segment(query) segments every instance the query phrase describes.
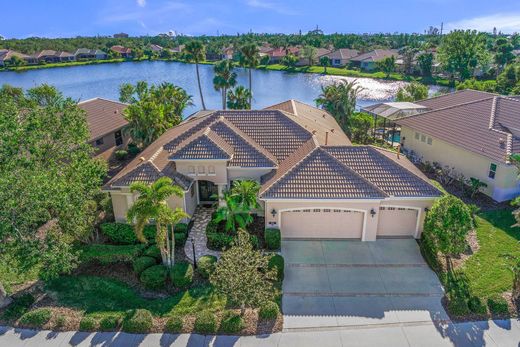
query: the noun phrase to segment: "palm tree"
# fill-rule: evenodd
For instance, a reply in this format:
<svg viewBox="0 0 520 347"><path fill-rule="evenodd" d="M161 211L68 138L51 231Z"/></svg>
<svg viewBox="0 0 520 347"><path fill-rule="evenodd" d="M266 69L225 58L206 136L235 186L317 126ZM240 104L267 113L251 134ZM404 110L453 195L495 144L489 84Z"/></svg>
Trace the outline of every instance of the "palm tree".
<svg viewBox="0 0 520 347"><path fill-rule="evenodd" d="M259 207L257 198L260 187L259 183L253 180L235 180L231 189L231 196L233 196L240 205L249 210L254 209Z"/></svg>
<svg viewBox="0 0 520 347"><path fill-rule="evenodd" d="M249 86L250 95L249 96L249 105L253 104L252 103L252 69L258 66L259 62L259 49L257 45L253 43L244 45L240 49L240 65L244 67L248 68Z"/></svg>
<svg viewBox="0 0 520 347"><path fill-rule="evenodd" d="M227 94L227 105L229 109L241 110L250 109L251 107L250 101L251 99L251 92L247 89L242 86L238 86L233 90L229 90Z"/></svg>
<svg viewBox="0 0 520 347"><path fill-rule="evenodd" d="M236 80L237 74L232 71L234 67L232 61L228 60L223 60L215 64L214 68L215 76L213 79L213 83L216 90L221 92L222 100L222 107L225 111L226 107L226 102L227 90L235 86L237 81Z"/></svg>
<svg viewBox="0 0 520 347"><path fill-rule="evenodd" d="M192 40L185 45L184 50L186 54L186 59L191 62L194 62L196 66L196 72L199 91L203 110L206 110L202 90L200 79L199 68L198 62L204 61L205 57L205 47L200 41L196 40Z"/></svg>
<svg viewBox="0 0 520 347"><path fill-rule="evenodd" d="M156 227L156 243L161 253L163 264L170 267L174 264L174 252L175 242L173 230L175 225L183 219L189 217L181 208L171 209L167 204L167 199L174 195L182 197L184 193L180 187L173 185L173 181L167 177L162 177L150 185L139 182L132 183L130 187L130 192L139 194L133 205L128 209L127 216L129 223L135 223L134 228L135 233L139 241L143 243L148 242L143 233L145 225L153 221Z"/></svg>
<svg viewBox="0 0 520 347"><path fill-rule="evenodd" d="M225 231L235 233L238 228L244 229L253 221L253 217L250 214L250 210L246 208L243 204L239 203L237 197L232 195L231 191L225 191L223 194L222 199L224 202L224 206L222 206L217 209L214 221L217 223L224 221L226 222L225 227Z"/></svg>
<svg viewBox="0 0 520 347"><path fill-rule="evenodd" d="M324 66L324 74L327 74L327 67L330 66L330 59L326 56L322 56L320 59L320 64L323 68Z"/></svg>
<svg viewBox="0 0 520 347"><path fill-rule="evenodd" d="M347 135L350 135L349 122L350 118L355 111L357 95L362 89L357 84L356 80L349 82L345 80L342 80L331 85L326 86L322 86L322 92L315 101L318 106L324 109L333 115Z"/></svg>

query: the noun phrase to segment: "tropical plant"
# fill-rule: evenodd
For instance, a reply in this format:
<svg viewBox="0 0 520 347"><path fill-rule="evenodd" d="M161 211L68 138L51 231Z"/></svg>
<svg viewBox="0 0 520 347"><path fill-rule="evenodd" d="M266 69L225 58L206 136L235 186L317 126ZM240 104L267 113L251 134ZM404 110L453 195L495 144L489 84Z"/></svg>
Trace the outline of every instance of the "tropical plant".
<svg viewBox="0 0 520 347"><path fill-rule="evenodd" d="M414 71L414 67L413 63L416 55L418 51L417 48L409 46L404 46L400 51L400 53L403 58L404 72L408 75L412 75Z"/></svg>
<svg viewBox="0 0 520 347"><path fill-rule="evenodd" d="M252 105L252 69L257 67L259 63L259 50L258 46L254 43L244 44L240 49L240 53L239 60L240 65L248 69L249 91L248 102L249 100L249 105Z"/></svg>
<svg viewBox="0 0 520 347"><path fill-rule="evenodd" d="M352 136L352 140L356 143L363 144L367 144L370 138L370 134L369 132L374 126L374 117L365 113L357 112L352 115L350 119L350 125L349 125Z"/></svg>
<svg viewBox="0 0 520 347"><path fill-rule="evenodd" d="M498 73L503 70L504 67L515 59L515 55L513 53L514 47L511 43L509 39L505 37L500 37L496 39L493 49L495 53L494 59L497 66L498 67L497 72Z"/></svg>
<svg viewBox="0 0 520 347"><path fill-rule="evenodd" d="M396 101L403 102L405 101L409 102L413 102L419 100L426 99L428 96L428 88L424 85L420 83L416 82L411 82L405 86L398 89L396 96Z"/></svg>
<svg viewBox="0 0 520 347"><path fill-rule="evenodd" d="M387 79L388 77L389 79L390 74L395 71L395 66L396 68L395 61L395 56L392 55L381 60L376 62L376 65L379 70L385 73Z"/></svg>
<svg viewBox="0 0 520 347"><path fill-rule="evenodd" d="M147 82L143 81L138 81L135 86L127 83L120 85L120 101L130 104L123 112L125 119L129 122L125 130L129 133L133 141L143 148L147 146L154 141L168 129L178 124L182 121L182 114L186 107L193 105L191 96L183 89L170 83L165 82L159 85L153 85L149 86Z"/></svg>
<svg viewBox="0 0 520 347"><path fill-rule="evenodd" d="M487 185L486 183L479 180L479 179L472 177L467 181L469 188L470 197L472 198L483 188L487 187Z"/></svg>
<svg viewBox="0 0 520 347"><path fill-rule="evenodd" d="M327 86L322 86L321 93L315 101L318 106L326 110L336 119L343 130L350 136L349 121L355 110L356 102L358 93L362 90L357 84L356 80L350 82L346 80L343 80Z"/></svg>
<svg viewBox="0 0 520 347"><path fill-rule="evenodd" d="M302 56L300 56L304 59L307 59L308 63L308 66L312 66L314 63L317 57L317 50L314 46L308 45L307 45L303 47L302 52Z"/></svg>
<svg viewBox="0 0 520 347"><path fill-rule="evenodd" d="M223 60L218 62L214 65L214 69L215 75L213 79L214 89L221 92L222 103L222 107L225 111L226 107L227 90L235 86L237 81L236 80L237 74L233 70L233 62L230 60Z"/></svg>
<svg viewBox="0 0 520 347"><path fill-rule="evenodd" d="M435 202L426 216L424 226L424 231L430 240L432 240L435 246L446 258L448 266L450 264L450 260L452 256L462 253L466 247L466 236L473 226L471 213L468 207L459 199L447 193Z"/></svg>
<svg viewBox="0 0 520 347"><path fill-rule="evenodd" d="M215 215L214 222L219 223L225 220L225 231L234 233L238 228L245 228L254 220L250 214L250 210L245 206L237 201L237 197L232 195L231 191L224 191L222 198L224 205L218 208Z"/></svg>
<svg viewBox="0 0 520 347"><path fill-rule="evenodd" d="M228 109L241 110L251 109L251 104L249 100L251 99L251 91L242 86L238 86L233 90L229 90L227 93L227 105Z"/></svg>
<svg viewBox="0 0 520 347"><path fill-rule="evenodd" d="M505 68L499 75L497 78L497 91L503 94L514 94L520 92L520 68L518 64L508 64Z"/></svg>
<svg viewBox="0 0 520 347"><path fill-rule="evenodd" d="M245 209L250 210L258 208L259 204L257 198L260 187L259 183L253 180L234 180L230 193L237 203L243 206Z"/></svg>
<svg viewBox="0 0 520 347"><path fill-rule="evenodd" d="M231 303L240 306L242 316L246 307L257 307L266 302L273 299L275 292L273 289L273 283L276 279L276 270L270 269L268 265L269 257L263 255L260 251L254 250L250 242L249 234L244 229L239 229L234 245L227 250L223 252L214 272L210 276L210 281L215 287L217 291L225 295Z"/></svg>
<svg viewBox="0 0 520 347"><path fill-rule="evenodd" d="M320 64L324 69L324 74L327 74L327 67L330 66L330 61L329 57L325 56L321 56L323 57L320 57Z"/></svg>
<svg viewBox="0 0 520 347"><path fill-rule="evenodd" d="M431 77L432 75L432 70L434 57L432 53L426 52L428 53L423 53L418 56L417 58L417 62L422 75L425 77Z"/></svg>
<svg viewBox="0 0 520 347"><path fill-rule="evenodd" d="M167 199L173 195L181 197L185 194L180 187L173 185L173 181L168 177L162 177L150 185L139 182L131 183L130 192L139 194L136 200L128 210L127 217L129 223L135 223L134 227L136 235L139 241L146 244L148 241L143 233L145 225L153 221L156 228L156 234L155 238L156 244L160 251L163 264L169 267L173 266L174 262L174 255L175 241L173 229L175 225L188 216L181 208L171 209L167 204Z"/></svg>
<svg viewBox="0 0 520 347"><path fill-rule="evenodd" d="M199 62L204 61L205 59L205 46L198 40L193 40L185 44L184 48L185 58L189 61L195 63L197 80L200 97L203 110L206 110L206 108L203 96L200 78L199 67Z"/></svg>
<svg viewBox="0 0 520 347"><path fill-rule="evenodd" d="M299 60L298 57L291 53L289 53L283 57L280 63L290 69L294 69Z"/></svg>

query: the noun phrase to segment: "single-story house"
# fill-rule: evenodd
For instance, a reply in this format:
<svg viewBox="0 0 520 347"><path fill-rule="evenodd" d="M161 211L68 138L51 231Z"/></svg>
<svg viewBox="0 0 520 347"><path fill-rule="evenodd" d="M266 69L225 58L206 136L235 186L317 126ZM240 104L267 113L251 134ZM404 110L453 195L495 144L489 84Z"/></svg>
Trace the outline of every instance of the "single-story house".
<svg viewBox="0 0 520 347"><path fill-rule="evenodd" d="M296 47L288 47L286 48L280 47L272 50L266 53L269 55L271 64L272 63L279 63L286 55L290 53L294 55L298 56L300 51L300 48Z"/></svg>
<svg viewBox="0 0 520 347"><path fill-rule="evenodd" d="M53 63L60 62L59 52L52 50L42 50L34 55L34 56L38 62L42 62Z"/></svg>
<svg viewBox="0 0 520 347"><path fill-rule="evenodd" d="M118 53L124 58L132 58L132 50L129 48L119 45L115 45L111 47L111 49L112 51Z"/></svg>
<svg viewBox="0 0 520 347"><path fill-rule="evenodd" d="M154 44L152 44L150 45L150 49L152 52L156 52L158 53L162 52L164 48L162 46Z"/></svg>
<svg viewBox="0 0 520 347"><path fill-rule="evenodd" d="M336 67L341 67L346 66L350 64L351 59L359 55L359 51L355 49L341 48L343 49L338 49L332 52L321 55L319 57L325 56L329 58L331 66Z"/></svg>
<svg viewBox="0 0 520 347"><path fill-rule="evenodd" d="M314 59L313 64L319 64L319 60L321 56L325 55L331 52L329 49L323 48L316 48L316 53ZM304 57L300 57L300 58L296 65L299 66L305 66L309 65L309 59Z"/></svg>
<svg viewBox="0 0 520 347"><path fill-rule="evenodd" d="M380 237L420 237L426 211L441 194L417 168L403 156L386 150L369 146L353 146L331 115L324 111L292 100L260 110L200 111L167 131L107 183L104 188L111 196L116 220L125 221L128 209L138 197L128 189L133 182L151 183L163 176L169 177L186 192L183 197L171 197L168 202L169 206L182 208L191 216L199 204L214 203L213 196L222 194L236 180L246 179L257 181L262 185L258 197L262 207L259 213L264 215L266 226L279 227L283 238L316 238L374 240Z"/></svg>
<svg viewBox="0 0 520 347"><path fill-rule="evenodd" d="M510 155L520 153L520 98L502 96L495 94L472 90L463 90L449 94L415 102L419 106L428 108L419 113L396 120L401 127L401 147L409 154L423 162L437 163L454 169L457 174L461 174L467 179L476 178L488 185L480 190L498 202L505 201L520 195L520 185L517 168L510 162Z"/></svg>
<svg viewBox="0 0 520 347"><path fill-rule="evenodd" d="M67 62L74 61L75 59L75 55L71 53L64 51L60 51L62 52L57 52L56 54L58 57L60 62Z"/></svg>
<svg viewBox="0 0 520 347"><path fill-rule="evenodd" d="M170 48L170 52L175 53L181 53L184 49L185 45L180 45L178 46L171 49Z"/></svg>
<svg viewBox="0 0 520 347"><path fill-rule="evenodd" d="M6 66L10 64L11 63L11 59L16 56L17 57L23 60L28 64L33 64L37 63L36 59L34 57L21 53L11 50L6 49L2 49L1 51L0 49L0 66Z"/></svg>
<svg viewBox="0 0 520 347"><path fill-rule="evenodd" d="M81 48L76 50L74 54L77 60L86 60L93 59L100 60L107 59L107 55L108 54L103 51L98 49L93 49Z"/></svg>
<svg viewBox="0 0 520 347"><path fill-rule="evenodd" d="M124 148L128 145L130 139L123 129L128 123L124 117L123 112L127 104L116 101L99 98L89 99L78 103L79 108L85 111L90 134L89 143L96 148L96 156L109 160L116 150Z"/></svg>
<svg viewBox="0 0 520 347"><path fill-rule="evenodd" d="M361 70L370 71L375 70L377 67L376 63L388 57L394 56L397 59L399 56L398 50L394 49L377 49L364 53L360 54L350 59L352 66L360 68Z"/></svg>

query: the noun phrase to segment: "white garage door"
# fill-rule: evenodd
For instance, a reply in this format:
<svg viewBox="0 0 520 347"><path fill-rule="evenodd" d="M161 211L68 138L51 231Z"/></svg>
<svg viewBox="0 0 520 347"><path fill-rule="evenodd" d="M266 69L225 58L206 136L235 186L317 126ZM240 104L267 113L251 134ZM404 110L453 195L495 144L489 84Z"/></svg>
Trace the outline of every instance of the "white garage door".
<svg viewBox="0 0 520 347"><path fill-rule="evenodd" d="M281 232L283 238L345 238L360 239L362 235L364 212L335 209L302 209L282 212L281 219Z"/></svg>
<svg viewBox="0 0 520 347"><path fill-rule="evenodd" d="M379 211L379 221L377 233L377 236L415 236L418 214L418 210L414 209L390 207L381 207Z"/></svg>

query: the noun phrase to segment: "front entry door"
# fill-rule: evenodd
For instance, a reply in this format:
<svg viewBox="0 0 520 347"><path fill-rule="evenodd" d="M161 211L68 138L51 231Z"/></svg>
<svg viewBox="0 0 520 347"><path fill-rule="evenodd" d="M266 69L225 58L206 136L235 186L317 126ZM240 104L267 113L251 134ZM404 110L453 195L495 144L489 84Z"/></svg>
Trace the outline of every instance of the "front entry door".
<svg viewBox="0 0 520 347"><path fill-rule="evenodd" d="M198 181L199 193L199 199L200 203L207 202L212 202L217 201L218 193L218 187L213 182L207 181L205 181L201 180L203 181Z"/></svg>

